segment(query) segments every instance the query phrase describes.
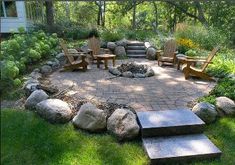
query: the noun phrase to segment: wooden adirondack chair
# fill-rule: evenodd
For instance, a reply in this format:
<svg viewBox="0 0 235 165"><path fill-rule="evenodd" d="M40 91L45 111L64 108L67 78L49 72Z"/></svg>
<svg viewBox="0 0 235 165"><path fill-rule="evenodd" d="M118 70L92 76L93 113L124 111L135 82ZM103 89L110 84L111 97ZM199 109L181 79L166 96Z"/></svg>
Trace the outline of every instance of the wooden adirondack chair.
<svg viewBox="0 0 235 165"><path fill-rule="evenodd" d="M92 59L92 61L98 60L97 59L96 55L98 55L102 54L102 50L104 54L108 54L111 52L107 49L101 49L100 46L101 44L99 39L93 36L94 37L89 38L88 41L88 45L89 49L93 50L92 51L91 53Z"/></svg>
<svg viewBox="0 0 235 165"><path fill-rule="evenodd" d="M65 58L66 56L68 60L68 64L65 64L63 67L63 71L68 70L74 70L82 68L83 71L86 71L87 70L88 62L86 62L85 57L86 59L86 55L78 52L74 49L72 50L67 49L67 47L65 45L63 39L62 41L61 39L60 44L64 52ZM75 60L74 57L77 57L78 59L79 60Z"/></svg>
<svg viewBox="0 0 235 165"><path fill-rule="evenodd" d="M162 50L158 50L157 53L158 64L160 67L160 61L163 65L163 63L172 63L173 66L175 63L175 62L177 51L176 52L177 46L176 41L173 39L168 40L166 43L165 42L163 53Z"/></svg>
<svg viewBox="0 0 235 165"><path fill-rule="evenodd" d="M184 76L185 74L185 79L188 79L190 75L191 76L194 76L199 77L206 80L215 80L207 74L206 75L205 70L216 54L218 52L219 48L220 47L215 47L208 56L207 58L187 58L184 60L183 61L184 64L182 68L183 70ZM192 66L193 65L191 64L197 62L201 62L204 64L199 69Z"/></svg>

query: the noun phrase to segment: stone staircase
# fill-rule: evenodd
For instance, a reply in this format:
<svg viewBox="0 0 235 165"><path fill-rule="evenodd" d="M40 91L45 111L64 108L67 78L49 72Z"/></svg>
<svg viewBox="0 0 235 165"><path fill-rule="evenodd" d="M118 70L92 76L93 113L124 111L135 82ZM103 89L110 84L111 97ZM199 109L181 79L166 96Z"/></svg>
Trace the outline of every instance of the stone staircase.
<svg viewBox="0 0 235 165"><path fill-rule="evenodd" d="M126 50L127 56L130 58L145 58L146 56L146 49L144 43L145 42L135 41L130 41L127 43Z"/></svg>
<svg viewBox="0 0 235 165"><path fill-rule="evenodd" d="M141 127L141 134L142 138L143 146L150 159L151 164L175 164L184 162L202 160L206 159L217 158L221 156L221 152L203 133L205 123L199 118L190 110L186 109L180 110L173 110L155 111L141 112L137 112L137 116Z"/></svg>

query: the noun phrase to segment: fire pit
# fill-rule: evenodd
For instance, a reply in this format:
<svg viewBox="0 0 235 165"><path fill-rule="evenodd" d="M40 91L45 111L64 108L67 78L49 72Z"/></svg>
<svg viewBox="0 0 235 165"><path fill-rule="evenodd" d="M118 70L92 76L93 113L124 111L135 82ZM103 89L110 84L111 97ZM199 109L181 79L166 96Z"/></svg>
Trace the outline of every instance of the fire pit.
<svg viewBox="0 0 235 165"><path fill-rule="evenodd" d="M124 63L116 67L111 68L110 67L109 72L113 74L113 75L126 77L131 78L142 78L154 76L154 72L150 66L136 63L134 62L127 62L129 63Z"/></svg>

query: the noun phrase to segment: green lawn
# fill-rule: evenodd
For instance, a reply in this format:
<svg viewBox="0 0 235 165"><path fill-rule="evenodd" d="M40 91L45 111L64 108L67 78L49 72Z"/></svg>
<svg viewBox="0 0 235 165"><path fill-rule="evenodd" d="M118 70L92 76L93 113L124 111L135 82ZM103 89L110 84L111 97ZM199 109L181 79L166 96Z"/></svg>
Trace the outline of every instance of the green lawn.
<svg viewBox="0 0 235 165"><path fill-rule="evenodd" d="M41 164L59 164L100 165L137 165L148 164L148 160L141 146L141 143L137 141L131 142L126 142L121 144L116 141L115 138L107 134L90 134L82 131L74 130L72 124L57 125L53 125L46 122L33 113L32 112L12 110L1 110L1 164ZM235 164L235 119L225 118L220 120L216 123L207 127L206 133L216 144L223 152L221 160L210 161L196 164L215 164L213 165L222 164L231 165Z"/></svg>

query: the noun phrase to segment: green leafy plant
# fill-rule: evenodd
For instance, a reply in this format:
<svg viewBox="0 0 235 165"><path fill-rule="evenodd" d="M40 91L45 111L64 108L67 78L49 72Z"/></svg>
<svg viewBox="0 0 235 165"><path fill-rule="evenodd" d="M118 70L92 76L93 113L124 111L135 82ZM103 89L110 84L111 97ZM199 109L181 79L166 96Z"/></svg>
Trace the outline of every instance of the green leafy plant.
<svg viewBox="0 0 235 165"><path fill-rule="evenodd" d="M48 35L44 31L39 31L31 33L25 33L21 27L19 30L20 34L15 34L7 40L1 41L1 54L0 58L1 64L1 81L0 79L1 86L1 90L8 90L14 88L19 87L21 83L20 76L26 72L28 66L30 66L41 60L43 58L49 58L57 49L58 39L56 34Z"/></svg>

